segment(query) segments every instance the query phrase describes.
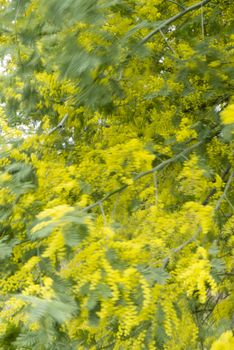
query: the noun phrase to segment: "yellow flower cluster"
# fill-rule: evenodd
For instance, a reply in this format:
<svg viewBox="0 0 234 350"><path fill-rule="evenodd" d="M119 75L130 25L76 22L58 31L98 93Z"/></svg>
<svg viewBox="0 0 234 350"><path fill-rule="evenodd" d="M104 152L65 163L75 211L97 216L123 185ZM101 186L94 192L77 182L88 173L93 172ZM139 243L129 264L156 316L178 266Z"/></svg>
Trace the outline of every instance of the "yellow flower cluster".
<svg viewBox="0 0 234 350"><path fill-rule="evenodd" d="M234 337L231 330L223 333L219 338L219 339L214 342L211 347L211 350L233 350L234 346Z"/></svg>
<svg viewBox="0 0 234 350"><path fill-rule="evenodd" d="M208 190L210 185L208 180L205 175L206 175L206 173L204 169L199 165L199 160L198 155L194 154L192 155L191 155L189 159L184 162L183 168L179 175L178 175L177 179L179 182L179 187L182 192L187 195L192 195L196 198L201 200Z"/></svg>
<svg viewBox="0 0 234 350"><path fill-rule="evenodd" d="M177 141L182 142L183 142L189 139L196 138L197 136L197 134L195 130L191 128L191 122L188 120L190 119L183 117L180 124L180 128L176 133L176 137Z"/></svg>
<svg viewBox="0 0 234 350"><path fill-rule="evenodd" d="M230 104L220 113L222 121L225 124L230 124L234 123L234 104Z"/></svg>
<svg viewBox="0 0 234 350"><path fill-rule="evenodd" d="M207 257L207 252L203 247L199 247L195 255L190 259L189 266L184 265L177 268L177 279L182 285L185 292L186 292L189 298L197 294L200 303L205 303L207 299L207 293L209 288L212 295L215 295L217 292L217 287L216 283L210 273L211 267L210 263Z"/></svg>

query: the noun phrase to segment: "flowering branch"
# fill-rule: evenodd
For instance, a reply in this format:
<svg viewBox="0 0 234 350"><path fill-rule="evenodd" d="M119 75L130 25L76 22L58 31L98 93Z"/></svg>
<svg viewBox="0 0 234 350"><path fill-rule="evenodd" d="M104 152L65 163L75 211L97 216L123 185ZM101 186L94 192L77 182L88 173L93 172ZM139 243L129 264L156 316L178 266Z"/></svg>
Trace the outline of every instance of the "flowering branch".
<svg viewBox="0 0 234 350"><path fill-rule="evenodd" d="M211 1L212 0L203 0L198 3L186 8L182 11L170 18L166 20L160 25L141 40L141 44L145 44L149 39L164 28L172 23L183 16L187 13L195 10L205 5Z"/></svg>
<svg viewBox="0 0 234 350"><path fill-rule="evenodd" d="M147 171L142 172L137 175L133 179L134 182L138 180L147 175L152 174L164 168L168 165L175 162L176 161L182 157L183 157L188 153L189 153L198 147L202 145L204 141L199 141L199 142L189 147L181 152L175 156L162 162L153 168ZM115 194L121 192L131 185L128 184L124 184L124 185L109 193L104 196L103 198L96 202L84 208L82 211L87 211L101 204L109 198Z"/></svg>
<svg viewBox="0 0 234 350"><path fill-rule="evenodd" d="M222 202L226 196L228 190L231 185L233 177L234 177L234 172L233 170L229 177L225 187L224 191L222 195L218 201L214 209L214 211L217 211L219 208ZM201 231L201 228L199 228L197 232L190 238L179 246L171 250L171 253L175 253L175 254L179 252L189 244L195 240L198 235ZM163 268L166 268L170 260L170 255L163 260ZM203 204L205 206L207 205L211 196L209 196ZM227 171L226 169L225 173L226 175L226 171ZM229 171L229 168L228 169Z"/></svg>

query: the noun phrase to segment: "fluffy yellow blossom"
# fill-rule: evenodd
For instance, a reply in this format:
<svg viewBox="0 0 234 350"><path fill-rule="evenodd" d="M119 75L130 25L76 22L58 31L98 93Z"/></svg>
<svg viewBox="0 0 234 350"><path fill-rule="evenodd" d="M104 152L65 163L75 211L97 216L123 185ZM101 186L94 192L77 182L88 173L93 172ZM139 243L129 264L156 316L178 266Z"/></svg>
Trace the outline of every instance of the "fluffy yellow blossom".
<svg viewBox="0 0 234 350"><path fill-rule="evenodd" d="M230 124L234 123L234 104L230 104L220 113L222 121L225 124Z"/></svg>
<svg viewBox="0 0 234 350"><path fill-rule="evenodd" d="M207 292L208 286L212 294L215 295L217 292L217 287L216 283L210 273L211 267L209 261L207 257L207 251L203 247L199 247L194 257L190 258L189 267L184 260L184 266L177 267L177 278L182 284L184 289L189 297L191 297L196 293L198 297L200 303L205 303L207 299Z"/></svg>
<svg viewBox="0 0 234 350"><path fill-rule="evenodd" d="M225 331L219 338L219 339L214 342L211 347L211 350L233 350L234 348L234 338L232 332L233 331Z"/></svg>

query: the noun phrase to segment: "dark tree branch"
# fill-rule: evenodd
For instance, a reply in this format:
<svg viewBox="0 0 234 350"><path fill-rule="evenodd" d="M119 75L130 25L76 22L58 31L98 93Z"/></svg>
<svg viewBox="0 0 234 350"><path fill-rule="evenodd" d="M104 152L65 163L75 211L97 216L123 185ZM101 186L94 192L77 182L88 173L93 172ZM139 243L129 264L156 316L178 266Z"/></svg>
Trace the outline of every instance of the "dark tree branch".
<svg viewBox="0 0 234 350"><path fill-rule="evenodd" d="M50 135L57 130L62 128L63 127L65 123L68 118L68 114L66 114L63 118L58 124L57 126L52 129L48 132L48 135Z"/></svg>
<svg viewBox="0 0 234 350"><path fill-rule="evenodd" d="M142 172L137 175L133 179L134 182L150 174L152 174L164 168L168 165L175 162L176 161L182 157L183 157L188 153L192 152L195 149L202 145L204 141L199 141L199 142L189 147L181 152L175 156L162 162L153 168L147 171ZM98 206L112 196L117 193L121 192L130 186L131 185L126 184L109 193L104 196L103 198L96 202L84 208L82 211L87 211L97 206Z"/></svg>
<svg viewBox="0 0 234 350"><path fill-rule="evenodd" d="M216 188L212 188L209 193L205 199L202 203L203 205L207 205L210 199L217 191L217 189ZM223 173L221 177L222 179L223 180L224 180L226 176L229 172L231 168L231 167L232 166L228 165Z"/></svg>
<svg viewBox="0 0 234 350"><path fill-rule="evenodd" d="M187 8L170 18L166 20L160 25L141 40L141 44L142 44L146 43L149 39L161 30L172 23L178 19L182 17L189 12L193 11L205 5L211 1L212 0L204 0Z"/></svg>
<svg viewBox="0 0 234 350"><path fill-rule="evenodd" d="M170 252L175 254L179 252L186 247L186 246L194 241L201 231L201 228L199 228L195 234L190 238L179 246L175 248L173 248ZM167 256L163 261L163 266L161 267L166 268L171 258L171 256Z"/></svg>
<svg viewBox="0 0 234 350"><path fill-rule="evenodd" d="M179 252L189 244L193 242L197 237L201 231L201 228L199 228L195 234L190 238L179 246L175 248L174 247L171 251L172 255L173 253L175 254ZM233 171L229 178L225 187L225 189L223 193L215 207L214 211L218 210L219 207L222 201L225 197L229 187L230 187L232 179L234 175L234 173ZM203 202L203 206L206 206L209 202L209 201L212 196L216 191L216 189L212 189L206 198ZM165 269L169 262L171 257L169 256L163 260L163 269L164 267ZM227 167L222 175L222 178L223 180L230 170L230 166L227 166Z"/></svg>

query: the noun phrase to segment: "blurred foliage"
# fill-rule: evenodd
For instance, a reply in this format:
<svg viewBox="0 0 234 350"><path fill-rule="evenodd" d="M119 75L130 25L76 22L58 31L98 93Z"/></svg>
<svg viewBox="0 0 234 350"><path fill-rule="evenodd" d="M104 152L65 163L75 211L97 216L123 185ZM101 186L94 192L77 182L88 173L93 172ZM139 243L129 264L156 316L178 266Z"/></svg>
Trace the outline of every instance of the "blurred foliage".
<svg viewBox="0 0 234 350"><path fill-rule="evenodd" d="M108 349L161 350L233 349L233 228L233 127L234 123L233 62L234 47L233 22L234 3L230 0L204 0L197 3L192 0L178 1L162 0L49 0L0 0L0 261L0 350L67 350Z"/></svg>

